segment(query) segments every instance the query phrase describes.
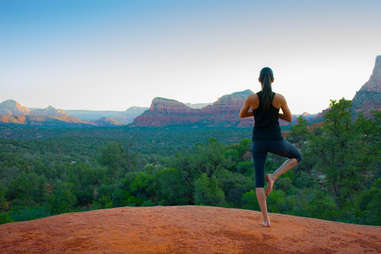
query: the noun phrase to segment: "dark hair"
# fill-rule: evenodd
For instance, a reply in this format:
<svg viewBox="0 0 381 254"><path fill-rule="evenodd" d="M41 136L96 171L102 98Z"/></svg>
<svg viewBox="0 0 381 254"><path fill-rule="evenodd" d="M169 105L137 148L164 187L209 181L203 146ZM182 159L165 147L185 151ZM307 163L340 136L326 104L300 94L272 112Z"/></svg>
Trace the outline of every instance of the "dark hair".
<svg viewBox="0 0 381 254"><path fill-rule="evenodd" d="M263 92L261 103L264 109L266 110L271 106L273 97L271 85L272 80L274 79L272 70L268 67L264 67L260 72L260 74L259 79L263 86L262 92Z"/></svg>

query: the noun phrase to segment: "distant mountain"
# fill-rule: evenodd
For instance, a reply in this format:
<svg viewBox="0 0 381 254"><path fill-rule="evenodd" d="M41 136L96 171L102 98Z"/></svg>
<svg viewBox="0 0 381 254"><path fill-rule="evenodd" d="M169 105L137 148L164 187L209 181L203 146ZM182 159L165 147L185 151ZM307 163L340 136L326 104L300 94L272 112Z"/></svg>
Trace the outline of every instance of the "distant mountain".
<svg viewBox="0 0 381 254"><path fill-rule="evenodd" d="M232 126L239 127L251 127L253 124L253 117L245 118L239 118L239 113L242 106L248 95L254 93L248 89L243 91L237 92L220 97L217 101L212 104L200 109L205 117L202 122L209 126L221 126L228 127Z"/></svg>
<svg viewBox="0 0 381 254"><path fill-rule="evenodd" d="M68 116L68 113L60 109L57 109L52 106L49 105L48 107L42 109L36 108L30 108L30 115L41 116L60 116L65 117L63 116Z"/></svg>
<svg viewBox="0 0 381 254"><path fill-rule="evenodd" d="M307 112L303 112L300 116L301 116L307 120L310 120L314 118L317 114L311 114Z"/></svg>
<svg viewBox="0 0 381 254"><path fill-rule="evenodd" d="M245 90L243 91L237 92L220 97L217 101L201 108L192 108L181 102L171 99L159 97L154 98L149 109L139 116L135 118L134 122L129 126L188 126L231 127L253 127L253 117L241 119L239 115L240 110L247 96L253 93L251 90ZM288 123L282 120L280 122L281 125L287 125Z"/></svg>
<svg viewBox="0 0 381 254"><path fill-rule="evenodd" d="M30 110L26 107L23 106L14 100L7 100L0 103L0 122L13 123L25 123L26 119L26 117L25 116L30 114Z"/></svg>
<svg viewBox="0 0 381 254"><path fill-rule="evenodd" d="M381 110L381 55L376 56L376 57L375 65L373 69L372 73L368 81L361 87L359 91L357 91L352 101L352 109L355 115L360 112L364 112L364 116L370 116L370 110ZM329 110L329 108L326 108L316 115L312 120L312 122L318 122L323 121L325 115Z"/></svg>
<svg viewBox="0 0 381 254"><path fill-rule="evenodd" d="M135 118L133 122L130 126L156 126L179 125L185 125L194 123L200 120L200 116L196 114L201 110L191 108L182 103L175 100L159 97L155 97L152 101L150 108L140 115Z"/></svg>
<svg viewBox="0 0 381 254"><path fill-rule="evenodd" d="M115 126L120 125L122 124L113 118L109 117L103 117L95 121L96 125L99 126Z"/></svg>
<svg viewBox="0 0 381 254"><path fill-rule="evenodd" d="M371 110L381 110L381 55L377 55L375 65L373 71L368 81L363 85L359 91L357 91L352 101L353 107L354 112L368 112Z"/></svg>
<svg viewBox="0 0 381 254"><path fill-rule="evenodd" d="M124 111L101 111L79 110L67 110L57 109L50 105L45 108L28 108L15 101L10 99L0 103L0 123L13 123L31 125L40 125L56 127L79 126L111 126L124 125L132 122L135 118L149 108L143 107L131 107Z"/></svg>
<svg viewBox="0 0 381 254"><path fill-rule="evenodd" d="M190 103L186 103L185 105L191 108L198 109L200 109L211 104L212 103L196 103L194 104Z"/></svg>
<svg viewBox="0 0 381 254"><path fill-rule="evenodd" d="M78 118L82 120L93 121L104 121L101 119L107 118L111 118L117 122L114 122L119 124L117 125L122 125L131 123L135 118L136 117L141 114L149 108L147 107L139 107L133 106L135 107L131 107L124 111L107 111L85 110L65 110L67 113Z"/></svg>
<svg viewBox="0 0 381 254"><path fill-rule="evenodd" d="M14 100L6 100L0 104L0 122L7 123L14 123L32 125L46 125L60 127L58 126L87 125L96 125L88 121L83 121L75 117L69 115L62 110L49 106L43 109L33 108L30 109L22 105Z"/></svg>
<svg viewBox="0 0 381 254"><path fill-rule="evenodd" d="M30 110L26 107L23 106L14 100L10 100L12 99L8 100L7 100L1 103L0 104L0 114L2 115L6 114L15 115L28 115L30 112Z"/></svg>
<svg viewBox="0 0 381 254"><path fill-rule="evenodd" d="M128 108L125 112L125 114L136 117L138 115L142 113L149 108L147 107L142 107L135 106Z"/></svg>

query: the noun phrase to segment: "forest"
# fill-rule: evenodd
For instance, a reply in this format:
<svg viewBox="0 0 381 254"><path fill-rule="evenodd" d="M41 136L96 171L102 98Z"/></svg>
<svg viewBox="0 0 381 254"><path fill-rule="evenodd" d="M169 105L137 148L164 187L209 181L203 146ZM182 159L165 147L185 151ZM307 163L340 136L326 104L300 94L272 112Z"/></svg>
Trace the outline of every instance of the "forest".
<svg viewBox="0 0 381 254"><path fill-rule="evenodd" d="M202 205L246 209L260 211L256 200L254 168L251 153L251 129L225 128L139 128L116 127L112 128L54 129L33 128L20 126L0 126L0 224L33 219L65 213L126 206L145 206ZM267 200L268 208L271 213L278 213L358 224L381 225L381 111L372 111L371 117L365 118L361 112L354 117L351 100L342 99L338 101L331 100L330 108L321 124L310 126L303 117L299 117L297 124L290 127L285 138L300 150L303 158L300 164L279 178ZM266 174L275 171L286 159L269 153L265 166Z"/></svg>

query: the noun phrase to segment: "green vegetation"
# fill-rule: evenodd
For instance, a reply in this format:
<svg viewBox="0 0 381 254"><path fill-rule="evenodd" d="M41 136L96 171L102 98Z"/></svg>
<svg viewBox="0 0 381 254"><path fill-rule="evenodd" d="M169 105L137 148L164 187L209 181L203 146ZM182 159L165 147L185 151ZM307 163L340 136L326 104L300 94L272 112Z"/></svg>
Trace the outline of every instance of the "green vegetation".
<svg viewBox="0 0 381 254"><path fill-rule="evenodd" d="M208 205L259 210L255 190L254 168L251 153L251 129L219 128L129 128L125 127L105 128L50 129L3 125L0 129L0 193L0 223L33 219L67 212L127 206L181 205ZM374 111L372 119L366 119L361 114L354 120L350 100L331 101L330 109L321 125L309 129L304 118L299 118L297 124L290 127L286 138L302 151L303 159L300 165L283 175L277 182L267 201L270 212L289 214L360 224L381 225L380 209L381 203L381 111ZM271 172L281 165L285 158L269 154L265 167L267 172Z"/></svg>

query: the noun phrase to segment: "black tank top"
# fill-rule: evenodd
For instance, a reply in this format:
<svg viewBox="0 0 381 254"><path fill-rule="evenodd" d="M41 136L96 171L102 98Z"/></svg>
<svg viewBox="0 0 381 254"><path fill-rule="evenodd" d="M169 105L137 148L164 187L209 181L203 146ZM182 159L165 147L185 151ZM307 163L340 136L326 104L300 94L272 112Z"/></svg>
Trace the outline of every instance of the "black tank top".
<svg viewBox="0 0 381 254"><path fill-rule="evenodd" d="M258 108L253 111L255 123L254 124L252 140L254 141L259 140L282 140L283 138L281 134L281 130L279 124L279 116L278 118L279 109L276 108L271 104L269 108L265 111L261 103L263 93L261 91L257 93L259 100L259 104ZM275 94L273 91L272 95L272 99L274 98Z"/></svg>

